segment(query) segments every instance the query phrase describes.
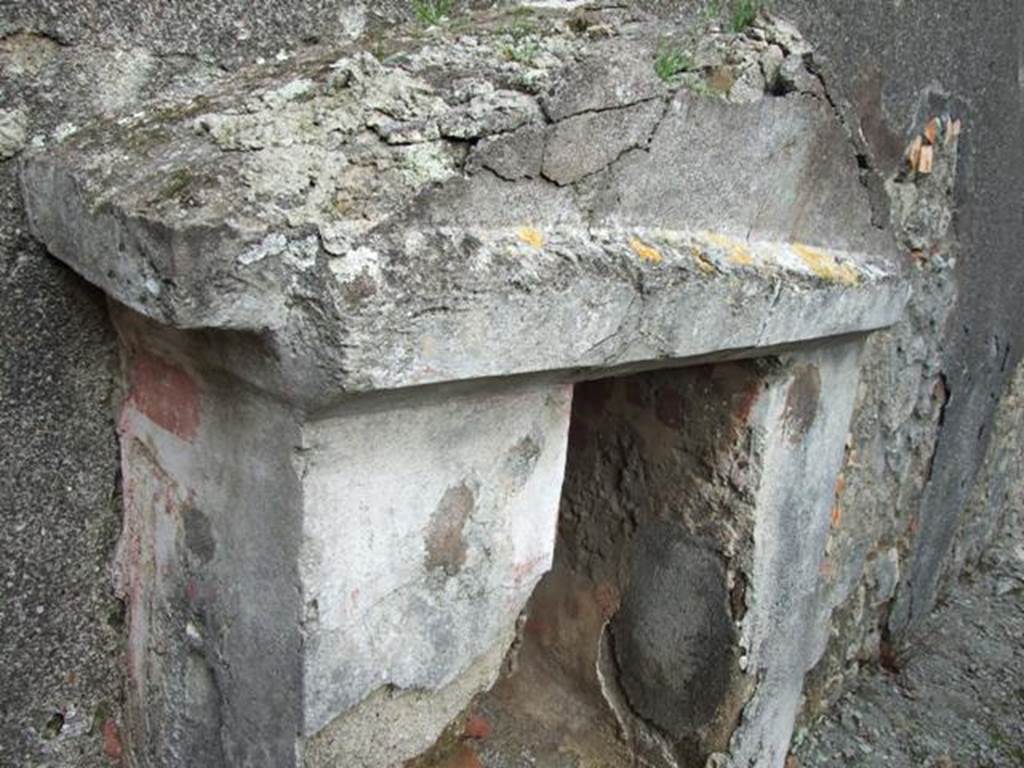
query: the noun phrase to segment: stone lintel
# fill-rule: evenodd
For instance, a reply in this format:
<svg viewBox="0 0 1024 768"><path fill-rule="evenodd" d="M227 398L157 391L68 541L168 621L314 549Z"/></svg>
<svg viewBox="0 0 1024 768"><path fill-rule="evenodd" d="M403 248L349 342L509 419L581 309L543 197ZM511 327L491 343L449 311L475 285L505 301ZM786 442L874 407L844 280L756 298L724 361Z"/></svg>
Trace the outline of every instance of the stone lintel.
<svg viewBox="0 0 1024 768"><path fill-rule="evenodd" d="M726 97L657 77L652 39L675 33L639 16L622 19L609 10L610 38L579 34L565 18L544 13L530 22L537 56L526 66L509 53L509 18L479 17L463 34L439 36L396 30L382 59L360 48L310 51L241 72L205 92L91 125L24 161L22 180L31 228L53 253L125 306L172 327L256 333L267 347L267 357L238 370L242 378L309 407L323 407L350 393L550 370L592 369L657 360L670 365L716 351L762 347L876 329L896 320L907 296L889 243L873 225L855 156L829 104L815 91L765 87L755 100ZM762 48L735 34L719 41L723 61L758 62Z"/></svg>

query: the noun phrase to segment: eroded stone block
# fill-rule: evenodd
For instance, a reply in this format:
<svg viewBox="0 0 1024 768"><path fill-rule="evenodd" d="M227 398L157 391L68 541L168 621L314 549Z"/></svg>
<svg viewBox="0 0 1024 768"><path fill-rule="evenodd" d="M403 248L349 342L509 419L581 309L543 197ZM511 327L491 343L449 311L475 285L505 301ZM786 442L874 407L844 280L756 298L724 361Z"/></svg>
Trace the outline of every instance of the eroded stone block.
<svg viewBox="0 0 1024 768"><path fill-rule="evenodd" d="M889 244L872 226L855 158L830 107L798 81L820 85L789 36L767 29L791 74L784 89L741 74L761 61L750 40L726 36L698 75L661 77L654 66L665 24L617 6L580 20L555 11L536 14L536 55L509 54L511 14L473 16L473 35L403 29L338 50L313 49L239 72L196 97L98 121L25 158L21 176L30 226L55 255L108 293L122 341L127 395L120 424L126 511L118 580L129 605L131 748L145 765L381 765L396 764L426 747L469 699L492 682L533 584L550 565L573 382L627 372L780 354L794 345L835 338L834 348L785 363L720 364L707 378L659 374L608 390L616 408L590 403L609 423L575 425L615 437L609 448L620 463L586 487L571 485L561 524L573 547L539 599L580 609L549 646L641 754L657 761L731 747L740 760L760 748L775 756L787 737L803 667L817 640L794 640L795 621L818 621L809 602L821 502L845 412L852 338L894 322L907 296ZM705 77L741 84L720 99L695 86ZM794 481L804 485L808 504L785 494ZM780 530L792 526L806 543L795 549Z"/></svg>
<svg viewBox="0 0 1024 768"><path fill-rule="evenodd" d="M639 528L630 543L628 579L622 597L622 606L610 624L616 664L621 671L618 681L632 709L664 732L672 734L694 734L713 719L728 691L731 666L735 664L736 631L731 612L725 559L714 550L690 540L682 526L660 521Z"/></svg>
<svg viewBox="0 0 1024 768"><path fill-rule="evenodd" d="M397 696L445 688L478 659L492 658L491 666L476 676L487 684L462 694L467 697L489 686L512 639L516 619L552 558L569 415L570 385L500 385L460 391L431 391L350 404L305 425L301 456L304 510L300 570L305 605L304 638L305 734L312 735L381 688ZM421 718L431 718L437 733L461 710L465 698L445 707L420 693ZM344 765L378 765L365 755L340 745ZM370 718L363 727L375 733L380 725ZM430 737L406 758L430 746Z"/></svg>
<svg viewBox="0 0 1024 768"><path fill-rule="evenodd" d="M568 427L571 384L546 382L480 383L357 398L315 415L305 415L205 363L210 341L196 334L161 331L126 309L115 311L126 353L128 392L120 422L126 514L118 561L119 583L129 607L130 709L137 753L151 765L177 765L189 755L204 755L208 765L301 765L308 740L312 765L378 766L396 764L424 750L471 697L491 686L511 642L519 615L552 557ZM381 738L381 716L399 718L401 738Z"/></svg>
<svg viewBox="0 0 1024 768"><path fill-rule="evenodd" d="M482 17L473 37L435 37L397 28L383 61L359 48L311 51L240 73L187 102L153 104L132 115L87 126L27 161L21 174L30 224L54 254L134 310L179 328L215 328L266 335L275 352L257 375L318 408L344 393L567 368L602 368L754 348L867 330L892 323L906 298L891 244L873 225L855 156L829 104L808 93L763 91L757 100L734 103L657 77L653 67L666 23L609 10L612 38L594 40L556 13L535 19L543 50L531 65L504 56L509 19ZM721 59L756 54L736 37L722 45Z"/></svg>

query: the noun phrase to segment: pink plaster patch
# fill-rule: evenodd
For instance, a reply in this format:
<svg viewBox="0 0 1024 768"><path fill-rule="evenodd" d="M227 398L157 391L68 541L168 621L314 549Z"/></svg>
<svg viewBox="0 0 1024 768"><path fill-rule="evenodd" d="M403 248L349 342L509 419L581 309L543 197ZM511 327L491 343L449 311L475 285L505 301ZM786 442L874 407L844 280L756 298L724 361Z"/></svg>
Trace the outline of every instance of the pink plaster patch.
<svg viewBox="0 0 1024 768"><path fill-rule="evenodd" d="M535 577L538 571L544 570L547 560L547 555L541 554L527 561L514 564L512 571L514 582L517 589L526 579Z"/></svg>
<svg viewBox="0 0 1024 768"><path fill-rule="evenodd" d="M153 355L143 352L136 357L131 367L129 403L160 427L186 441L191 441L196 435L200 421L200 395L196 382L181 368Z"/></svg>
<svg viewBox="0 0 1024 768"><path fill-rule="evenodd" d="M115 764L120 764L124 752L117 723L112 719L107 719L102 726L103 750L106 756Z"/></svg>

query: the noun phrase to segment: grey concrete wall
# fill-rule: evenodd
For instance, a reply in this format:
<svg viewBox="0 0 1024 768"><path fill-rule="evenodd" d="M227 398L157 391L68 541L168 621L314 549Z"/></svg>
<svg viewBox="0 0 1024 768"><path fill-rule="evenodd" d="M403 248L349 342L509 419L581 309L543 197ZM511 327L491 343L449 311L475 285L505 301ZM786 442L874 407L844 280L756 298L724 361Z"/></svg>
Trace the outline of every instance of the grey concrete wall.
<svg viewBox="0 0 1024 768"><path fill-rule="evenodd" d="M375 18L359 14L359 4L306 0L199 2L30 0L5 6L0 14L0 407L0 615L0 764L94 766L118 761L123 627L109 572L120 517L113 412L114 339L99 297L27 237L15 176L16 153L24 143L105 110L124 110L148 94L197 86L244 62L315 41L342 39ZM965 3L779 0L772 6L798 23L814 45L832 99L855 137L879 225L888 226L892 199L884 183L896 170L905 144L929 116L948 110L965 121L951 200L957 214L935 260L927 255L907 324L871 345L841 501L844 522L831 544L836 562L847 563L835 576L833 634L825 658L810 678L811 709L828 700L857 667L929 610L947 561L968 497L985 498L991 472L978 472L993 432L995 411L1024 347L1022 224L1021 68L1024 64L1024 8L1012 0ZM991 536L991 525L961 527L960 549ZM378 17L407 7L396 0L373 6ZM664 3L669 13L693 14L696 3ZM1003 408L1001 419L1019 419L1019 405Z"/></svg>

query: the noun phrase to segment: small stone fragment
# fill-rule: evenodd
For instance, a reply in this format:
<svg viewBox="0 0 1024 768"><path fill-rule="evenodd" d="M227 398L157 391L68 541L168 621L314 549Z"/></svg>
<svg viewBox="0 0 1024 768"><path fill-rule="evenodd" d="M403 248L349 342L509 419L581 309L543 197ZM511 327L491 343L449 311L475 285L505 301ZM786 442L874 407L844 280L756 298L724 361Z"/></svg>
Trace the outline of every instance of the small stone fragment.
<svg viewBox="0 0 1024 768"><path fill-rule="evenodd" d="M906 152L907 163L911 170L917 170L920 160L921 151L923 144L923 138L919 135L914 137Z"/></svg>
<svg viewBox="0 0 1024 768"><path fill-rule="evenodd" d="M755 26L748 28L745 32L746 36L752 40L762 42L767 40L766 32L760 28Z"/></svg>
<svg viewBox="0 0 1024 768"><path fill-rule="evenodd" d="M786 57L778 72L778 87L782 90L788 92L815 93L819 95L824 92L820 81L806 69L803 57L791 54Z"/></svg>
<svg viewBox="0 0 1024 768"><path fill-rule="evenodd" d="M801 57L810 54L814 51L794 25L780 18L772 16L771 22L765 30L767 41L779 46L789 54Z"/></svg>
<svg viewBox="0 0 1024 768"><path fill-rule="evenodd" d="M558 122L550 128L544 152L543 175L559 185L571 184L588 175L606 168L629 149L646 145L665 109L660 99L652 99L629 107L577 115Z"/></svg>
<svg viewBox="0 0 1024 768"><path fill-rule="evenodd" d="M929 174L933 172L934 154L934 149L931 144L921 145L917 166L917 172L923 174Z"/></svg>
<svg viewBox="0 0 1024 768"><path fill-rule="evenodd" d="M27 140L27 116L21 108L13 110L0 110L0 161L13 157L21 151Z"/></svg>
<svg viewBox="0 0 1024 768"><path fill-rule="evenodd" d="M478 167L486 168L506 180L513 181L523 178L534 178L541 174L544 152L544 138L545 128L541 125L527 125L511 133L482 139L471 154L467 165L471 168Z"/></svg>
<svg viewBox="0 0 1024 768"><path fill-rule="evenodd" d="M384 118L367 123L386 143L395 145L421 143L437 140L441 136L436 121L430 120L397 121Z"/></svg>
<svg viewBox="0 0 1024 768"><path fill-rule="evenodd" d="M767 88L773 92L778 90L779 73L785 58L785 54L779 46L775 45L770 45L760 54L760 64L766 83Z"/></svg>
<svg viewBox="0 0 1024 768"><path fill-rule="evenodd" d="M763 98L766 90L766 79L759 64L753 63L741 69L728 95L728 101L735 103L753 103Z"/></svg>
<svg viewBox="0 0 1024 768"><path fill-rule="evenodd" d="M467 104L457 107L442 118L439 123L441 135L452 138L469 139L513 131L526 124L540 122L541 118L540 110L535 100L528 95L506 90L499 90L487 95L475 96Z"/></svg>

